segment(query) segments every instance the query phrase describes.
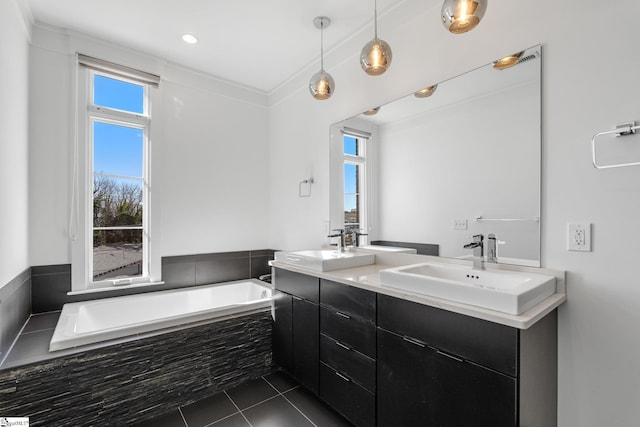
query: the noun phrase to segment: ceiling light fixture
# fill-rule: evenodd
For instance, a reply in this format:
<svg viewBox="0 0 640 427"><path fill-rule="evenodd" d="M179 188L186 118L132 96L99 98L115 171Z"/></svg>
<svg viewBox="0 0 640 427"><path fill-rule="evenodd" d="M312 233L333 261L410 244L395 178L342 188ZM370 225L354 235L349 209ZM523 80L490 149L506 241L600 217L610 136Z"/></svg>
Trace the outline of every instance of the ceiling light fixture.
<svg viewBox="0 0 640 427"><path fill-rule="evenodd" d="M493 68L498 70L502 70L513 67L518 63L524 52L522 51L517 53L510 55L493 62Z"/></svg>
<svg viewBox="0 0 640 427"><path fill-rule="evenodd" d="M309 89L312 96L318 100L325 100L330 98L333 93L335 85L334 81L331 75L324 71L323 62L323 32L324 28L328 27L330 23L330 19L325 16L319 16L314 19L314 26L321 30L321 67L320 71L313 75L309 83Z"/></svg>
<svg viewBox="0 0 640 427"><path fill-rule="evenodd" d="M380 109L380 107L376 107L376 108L371 109L364 112L363 114L367 116L372 116L376 114L377 114Z"/></svg>
<svg viewBox="0 0 640 427"><path fill-rule="evenodd" d="M470 31L478 25L485 13L488 0L445 0L442 7L441 14L443 23L446 29L454 34L461 34Z"/></svg>
<svg viewBox="0 0 640 427"><path fill-rule="evenodd" d="M374 0L374 39L367 43L362 49L360 57L360 64L364 71L369 75L375 76L383 74L390 66L392 59L392 52L389 44L385 41L378 38L377 31L377 0Z"/></svg>
<svg viewBox="0 0 640 427"><path fill-rule="evenodd" d="M414 93L415 98L425 98L429 97L434 93L438 86L437 84L435 85L429 86Z"/></svg>
<svg viewBox="0 0 640 427"><path fill-rule="evenodd" d="M195 44L198 42L198 38L194 35L192 34L186 33L182 35L182 37L183 41L189 44Z"/></svg>

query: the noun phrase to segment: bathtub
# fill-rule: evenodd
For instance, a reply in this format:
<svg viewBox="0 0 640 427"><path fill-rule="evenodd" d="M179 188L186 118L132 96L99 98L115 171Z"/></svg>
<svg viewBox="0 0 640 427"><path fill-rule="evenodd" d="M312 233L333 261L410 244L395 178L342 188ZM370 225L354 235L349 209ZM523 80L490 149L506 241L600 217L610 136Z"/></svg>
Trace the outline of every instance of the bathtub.
<svg viewBox="0 0 640 427"><path fill-rule="evenodd" d="M75 303L69 303L64 305L49 346L49 351L54 351L101 342L183 325L194 322L213 321L218 318L237 315L271 307L272 291L265 283L254 279L232 282L102 299Z"/></svg>

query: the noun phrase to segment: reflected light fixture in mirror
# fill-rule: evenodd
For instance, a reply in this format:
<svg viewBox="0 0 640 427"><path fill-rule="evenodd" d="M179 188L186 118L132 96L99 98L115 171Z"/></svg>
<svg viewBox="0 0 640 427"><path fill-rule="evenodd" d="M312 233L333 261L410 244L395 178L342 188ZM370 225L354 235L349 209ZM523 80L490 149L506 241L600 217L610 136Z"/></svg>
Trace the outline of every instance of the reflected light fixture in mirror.
<svg viewBox="0 0 640 427"><path fill-rule="evenodd" d="M445 27L449 31L454 34L460 34L468 32L477 26L483 17L486 10L488 0L445 0L441 12L442 20Z"/></svg>
<svg viewBox="0 0 640 427"><path fill-rule="evenodd" d="M320 71L313 75L309 83L309 89L312 96L318 100L325 100L331 97L335 87L334 81L331 75L324 70L323 63L323 32L324 28L328 27L330 23L330 18L323 16L319 16L314 19L314 24L316 28L320 29L321 33L321 67Z"/></svg>
<svg viewBox="0 0 640 427"><path fill-rule="evenodd" d="M374 0L374 39L367 43L362 49L360 57L360 64L364 71L369 75L375 76L383 74L390 66L392 59L392 52L389 44L385 41L378 38L377 29L377 0Z"/></svg>
<svg viewBox="0 0 640 427"><path fill-rule="evenodd" d="M524 52L522 51L517 53L510 55L493 62L493 68L499 70L503 70L514 66L518 63Z"/></svg>
<svg viewBox="0 0 640 427"><path fill-rule="evenodd" d="M426 98L431 96L436 90L438 86L437 84L435 85L429 86L414 93L415 98Z"/></svg>
<svg viewBox="0 0 640 427"><path fill-rule="evenodd" d="M371 109L364 112L362 113L366 116L372 116L376 114L377 114L380 109L380 107L376 107L376 108Z"/></svg>

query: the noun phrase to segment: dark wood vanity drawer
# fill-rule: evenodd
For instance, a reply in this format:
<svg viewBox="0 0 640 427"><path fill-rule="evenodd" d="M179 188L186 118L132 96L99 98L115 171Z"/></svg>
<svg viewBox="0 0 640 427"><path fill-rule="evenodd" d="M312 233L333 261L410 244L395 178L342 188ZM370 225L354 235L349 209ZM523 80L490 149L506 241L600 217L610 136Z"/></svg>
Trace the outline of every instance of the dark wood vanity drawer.
<svg viewBox="0 0 640 427"><path fill-rule="evenodd" d="M376 309L376 293L346 285L322 279L321 278L320 293L320 301L321 305L325 306L357 318L368 323L375 325Z"/></svg>
<svg viewBox="0 0 640 427"><path fill-rule="evenodd" d="M368 356L375 359L376 355L376 330L374 325L360 321L336 310L321 306L320 311L320 331L332 338L343 343Z"/></svg>
<svg viewBox="0 0 640 427"><path fill-rule="evenodd" d="M452 354L514 377L518 375L518 356L519 334L518 329L424 305L384 295L378 293L378 326L394 333L416 339L428 345Z"/></svg>
<svg viewBox="0 0 640 427"><path fill-rule="evenodd" d="M376 361L356 351L352 348L321 333L320 338L320 360L335 370L345 375L355 382L371 391L375 391L376 375Z"/></svg>
<svg viewBox="0 0 640 427"><path fill-rule="evenodd" d="M273 282L276 289L302 298L317 303L319 302L319 279L315 277L286 270L274 268L273 271Z"/></svg>
<svg viewBox="0 0 640 427"><path fill-rule="evenodd" d="M361 427L368 427L375 426L375 395L369 391L334 370L323 362L320 362L320 397L336 410L344 416L356 426Z"/></svg>

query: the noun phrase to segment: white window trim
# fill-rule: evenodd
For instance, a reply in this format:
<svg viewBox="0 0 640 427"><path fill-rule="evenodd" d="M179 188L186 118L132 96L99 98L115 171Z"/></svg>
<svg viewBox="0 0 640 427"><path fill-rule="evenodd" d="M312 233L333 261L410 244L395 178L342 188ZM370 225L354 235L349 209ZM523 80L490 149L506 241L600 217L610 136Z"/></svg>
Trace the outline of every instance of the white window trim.
<svg viewBox="0 0 640 427"><path fill-rule="evenodd" d="M72 268L72 290L70 294L95 290L113 289L113 286L129 286L161 283L161 237L160 233L161 221L159 213L161 208L160 187L160 175L152 173L151 164L160 164L160 150L152 148L160 144L160 136L150 118L153 110L154 121L161 122L161 110L153 109L153 105L160 105L161 89L146 86L147 106L148 110L142 115L101 107L91 106L91 77L96 71L76 63L76 113L77 121L74 127L76 139L74 146L74 170L70 227ZM91 138L93 117L118 124L119 119L131 119L125 125L130 126L135 123L146 128L144 145L145 149L143 170L145 181L145 205L143 222L147 231L144 240L143 248L146 264L143 268L143 277L136 277L94 282L91 276L93 237L92 238L93 222L92 196L93 186L93 162ZM138 84L142 82L120 76L113 77ZM102 72L96 72L101 75L110 74Z"/></svg>
<svg viewBox="0 0 640 427"><path fill-rule="evenodd" d="M344 229L344 161L345 157L343 137L344 133L367 138L366 149L364 187L364 198L360 201L364 207L364 224L360 227L368 233L367 242L378 240L378 232L376 228L377 218L377 198L375 192L371 190L376 188L377 176L377 150L376 145L377 127L369 122L354 118L331 126L330 133L330 171L329 175L330 195L330 205L327 231L340 228ZM360 130L359 134L355 134L356 130Z"/></svg>
<svg viewBox="0 0 640 427"><path fill-rule="evenodd" d="M367 172L368 166L367 157L367 148L370 137L361 136L348 132L344 132L343 137L348 136L356 139L357 149L359 155L353 155L344 153L343 147L343 172L345 164L351 164L359 166L357 170L359 175L358 180L359 188L357 188L358 192L358 210L360 214L358 226L359 232L363 232L368 233L369 229L368 224L368 216L369 211L368 206L368 189L369 187L367 179L368 174ZM346 194L344 191L344 171L342 179L343 183L342 202L343 221L344 221L344 201ZM367 236L363 236L364 244L368 243ZM346 229L347 224L343 222L343 227Z"/></svg>

